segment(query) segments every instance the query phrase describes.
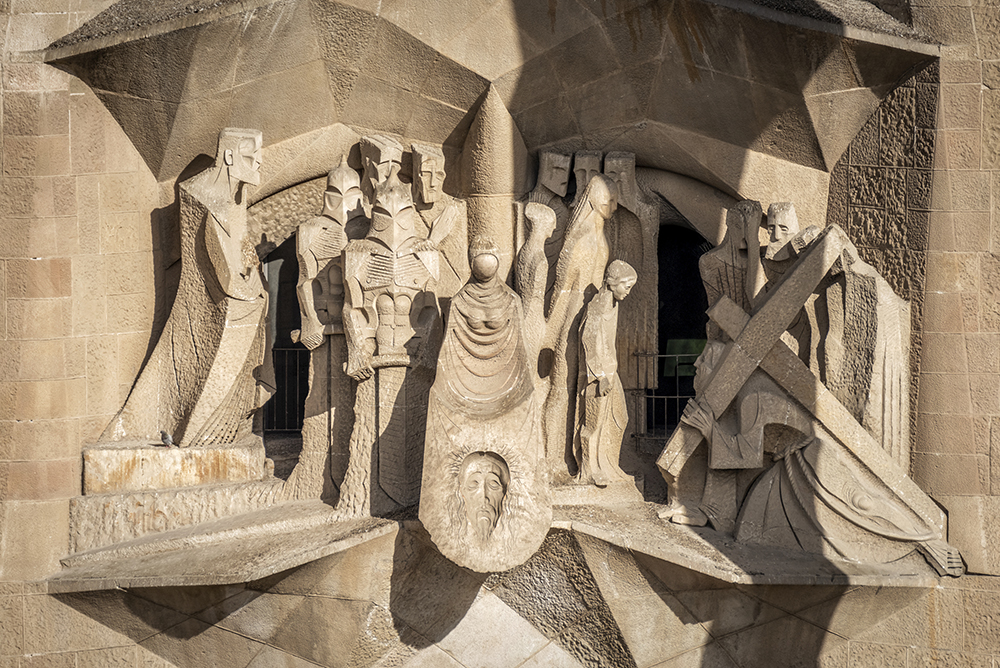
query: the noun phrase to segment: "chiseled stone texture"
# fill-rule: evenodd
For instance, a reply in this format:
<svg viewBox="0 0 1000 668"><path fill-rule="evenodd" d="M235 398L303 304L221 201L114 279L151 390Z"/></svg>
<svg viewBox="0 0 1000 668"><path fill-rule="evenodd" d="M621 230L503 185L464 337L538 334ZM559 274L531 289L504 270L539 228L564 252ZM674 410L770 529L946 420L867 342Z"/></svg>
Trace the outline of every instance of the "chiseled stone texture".
<svg viewBox="0 0 1000 668"><path fill-rule="evenodd" d="M457 567L439 554L424 531L416 528L377 538L348 550L247 585L140 589L48 596L37 585L0 584L0 665L237 667L292 666L510 668L602 666L729 668L823 666L846 668L934 666L980 666L991 668L999 658L1000 583L989 577L946 578L936 588L732 585L589 537L553 530L536 556L510 572L485 576Z"/></svg>
<svg viewBox="0 0 1000 668"><path fill-rule="evenodd" d="M10 52L43 47L107 7L111 0L2 2L4 63L0 92L2 157L0 173L0 399L0 580L38 579L58 569L57 559L67 553L68 499L80 494L80 444L95 438L119 406L144 359L157 303L167 301L167 288L158 272L159 236L151 225L151 213L160 203L155 180L118 124L89 88L78 80L50 66L28 62L10 62ZM21 665L76 665L77 656L33 660ZM79 665L116 665L110 655L79 659Z"/></svg>

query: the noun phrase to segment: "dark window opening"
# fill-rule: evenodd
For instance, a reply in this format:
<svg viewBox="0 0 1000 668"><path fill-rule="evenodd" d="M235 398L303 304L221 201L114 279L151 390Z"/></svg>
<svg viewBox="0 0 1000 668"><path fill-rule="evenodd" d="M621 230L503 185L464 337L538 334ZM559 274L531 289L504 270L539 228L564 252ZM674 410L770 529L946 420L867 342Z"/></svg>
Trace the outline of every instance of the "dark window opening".
<svg viewBox="0 0 1000 668"><path fill-rule="evenodd" d="M641 450L658 452L664 441L676 427L689 398L694 396L694 363L706 343L707 301L698 266L699 258L713 246L697 233L685 227L665 225L660 228L658 246L659 275L658 280L658 349L655 353L638 352L640 378L652 371L656 378L655 388L645 390L645 420L636 433Z"/></svg>
<svg viewBox="0 0 1000 668"><path fill-rule="evenodd" d="M310 352L302 344L292 341L292 331L300 328L301 320L296 290L299 272L296 254L296 240L294 234L264 259L264 272L268 282L269 301L268 306L268 325L272 347L271 354L275 372L276 392L263 408L263 426L266 455L275 462L275 476L286 479L297 461L302 445L301 431L303 426L305 401L308 391Z"/></svg>

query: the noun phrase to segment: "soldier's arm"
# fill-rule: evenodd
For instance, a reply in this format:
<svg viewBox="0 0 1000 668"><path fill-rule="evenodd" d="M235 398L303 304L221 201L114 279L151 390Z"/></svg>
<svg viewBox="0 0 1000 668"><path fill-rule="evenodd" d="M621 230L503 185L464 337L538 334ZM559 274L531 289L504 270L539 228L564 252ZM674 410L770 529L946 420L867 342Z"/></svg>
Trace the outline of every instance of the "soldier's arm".
<svg viewBox="0 0 1000 668"><path fill-rule="evenodd" d="M300 340L308 349L312 350L320 346L323 342L323 325L320 321L315 309L314 298L314 284L319 271L318 262L310 247L317 233L316 226L308 224L300 225L297 235L296 249L299 266L299 281L296 288L302 318Z"/></svg>
<svg viewBox="0 0 1000 668"><path fill-rule="evenodd" d="M366 318L362 309L364 295L358 277L350 274L344 266L345 298L343 312L343 321L348 353L348 360L345 367L345 373L358 381L366 380L372 376L374 371L371 365L371 356L364 349Z"/></svg>

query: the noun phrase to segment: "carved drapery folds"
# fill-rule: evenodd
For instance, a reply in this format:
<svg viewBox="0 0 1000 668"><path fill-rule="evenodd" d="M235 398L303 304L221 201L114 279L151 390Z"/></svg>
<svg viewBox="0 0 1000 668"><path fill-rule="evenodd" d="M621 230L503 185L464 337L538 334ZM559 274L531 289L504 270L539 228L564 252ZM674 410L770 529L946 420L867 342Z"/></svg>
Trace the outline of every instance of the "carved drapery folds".
<svg viewBox="0 0 1000 668"><path fill-rule="evenodd" d="M229 128L220 132L215 165L179 185L182 255L181 278L172 311L155 348L124 405L100 438L104 441L160 441L162 431L179 447L223 445L251 436L251 415L268 400L275 387L266 333L267 295L254 242L247 227L245 184L258 184L262 139L260 131Z"/></svg>
<svg viewBox="0 0 1000 668"><path fill-rule="evenodd" d="M479 193L472 241L467 201L444 191L446 158L442 148L374 134L359 140L360 171L348 163L349 145L326 176L321 208L297 226L299 330L292 335L311 352L310 389L301 458L286 484L269 478L263 499L336 499L335 522L391 515L416 506L433 543L453 562L481 572L511 569L537 551L552 524L553 504L619 506L643 501L636 449L623 449L636 398L658 378L637 372L634 353L656 348L658 200L638 186L633 154L542 151L536 188L506 195ZM730 208L723 242L701 258L699 269L710 307L706 347L697 364L696 393L658 460L670 494L660 517L678 524L708 525L743 544L800 549L840 560L887 563L919 550L940 573L959 574L961 558L945 541L944 516L908 476L908 309L837 227L800 229L793 205L743 201ZM266 335L267 291L248 226L244 185L255 183L261 143L259 132L223 130L215 166L180 185L183 261L179 294L160 341L105 440L154 439L161 430L181 446L220 446L251 440L252 415L273 390ZM268 478L258 437L251 462L237 482ZM705 480L692 481L691 456L700 448L707 450ZM511 219L485 220L503 201ZM483 107L495 117L503 108L495 98ZM464 161L488 166L487 153Z"/></svg>
<svg viewBox="0 0 1000 668"><path fill-rule="evenodd" d="M696 393L658 462L675 494L661 516L683 524L710 524L745 543L787 547L857 561L892 562L918 549L941 574L961 574L961 557L945 541L945 519L939 508L908 478L906 374L909 308L860 257L839 227L799 229L792 204L772 204L766 217L767 243L760 244L761 206L743 201L730 211L724 244L701 260L701 272L711 301L708 345L697 362ZM680 498L689 458L704 440L709 448L709 468L701 499Z"/></svg>
<svg viewBox="0 0 1000 668"><path fill-rule="evenodd" d="M521 298L498 278L499 250L488 238L476 237L469 250L472 279L452 300L445 337L438 360L437 376L430 392L420 517L435 543L452 561L479 571L502 571L524 562L542 544L551 520L547 475L541 463L543 451L541 427L533 379L534 370L525 350Z"/></svg>

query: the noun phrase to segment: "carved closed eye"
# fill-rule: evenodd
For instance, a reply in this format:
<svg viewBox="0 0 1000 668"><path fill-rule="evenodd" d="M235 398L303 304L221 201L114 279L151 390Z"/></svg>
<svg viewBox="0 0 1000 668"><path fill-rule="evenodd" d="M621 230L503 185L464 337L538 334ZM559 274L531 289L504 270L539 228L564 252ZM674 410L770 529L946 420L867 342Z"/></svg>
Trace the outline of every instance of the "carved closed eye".
<svg viewBox="0 0 1000 668"><path fill-rule="evenodd" d="M500 482L496 480L491 480L488 484L491 491L499 491L503 488Z"/></svg>

